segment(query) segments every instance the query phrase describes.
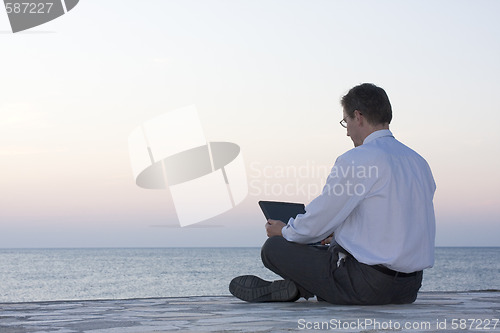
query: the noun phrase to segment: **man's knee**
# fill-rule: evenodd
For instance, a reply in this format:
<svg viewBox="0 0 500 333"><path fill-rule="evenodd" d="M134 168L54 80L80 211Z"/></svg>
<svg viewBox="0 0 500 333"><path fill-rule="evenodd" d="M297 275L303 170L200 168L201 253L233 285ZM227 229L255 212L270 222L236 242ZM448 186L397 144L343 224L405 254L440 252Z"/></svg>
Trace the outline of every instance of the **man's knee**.
<svg viewBox="0 0 500 333"><path fill-rule="evenodd" d="M275 236L268 238L261 248L261 257L264 264L268 269L269 268L268 264L274 262L276 257L283 254L283 248L288 242L286 239L280 236Z"/></svg>
<svg viewBox="0 0 500 333"><path fill-rule="evenodd" d="M263 245L262 248L262 252L273 252L283 246L283 244L288 242L284 237L280 236L272 236L274 237L269 237Z"/></svg>

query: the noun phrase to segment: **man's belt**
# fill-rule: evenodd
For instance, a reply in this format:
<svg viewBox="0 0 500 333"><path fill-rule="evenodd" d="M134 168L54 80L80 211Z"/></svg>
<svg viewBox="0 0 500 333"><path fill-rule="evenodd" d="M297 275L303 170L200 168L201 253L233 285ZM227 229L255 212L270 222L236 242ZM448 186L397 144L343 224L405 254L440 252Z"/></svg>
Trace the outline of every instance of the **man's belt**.
<svg viewBox="0 0 500 333"><path fill-rule="evenodd" d="M418 272L406 273L404 273L396 271L390 269L385 266L381 265L371 265L370 267L380 272L390 276L397 277L411 277L416 276Z"/></svg>

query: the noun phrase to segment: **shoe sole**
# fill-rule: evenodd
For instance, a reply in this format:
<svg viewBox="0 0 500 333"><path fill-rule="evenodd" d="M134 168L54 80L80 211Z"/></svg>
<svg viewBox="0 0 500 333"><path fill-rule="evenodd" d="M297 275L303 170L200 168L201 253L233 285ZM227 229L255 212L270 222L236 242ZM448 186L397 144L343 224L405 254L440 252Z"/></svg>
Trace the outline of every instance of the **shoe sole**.
<svg viewBox="0 0 500 333"><path fill-rule="evenodd" d="M298 292L296 285L291 280L280 280L271 282L263 280L253 275L247 275L234 278L229 285L229 290L231 294L240 299L249 302L283 302L295 300L297 298Z"/></svg>

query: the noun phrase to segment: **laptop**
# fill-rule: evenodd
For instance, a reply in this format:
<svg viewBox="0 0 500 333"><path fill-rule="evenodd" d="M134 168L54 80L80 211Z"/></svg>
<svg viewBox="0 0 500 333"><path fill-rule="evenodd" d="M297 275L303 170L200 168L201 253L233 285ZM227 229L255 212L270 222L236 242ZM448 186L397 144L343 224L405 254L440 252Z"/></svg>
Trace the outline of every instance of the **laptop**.
<svg viewBox="0 0 500 333"><path fill-rule="evenodd" d="M259 201L258 203L266 218L267 219L279 220L287 224L290 218L295 218L299 214L305 214L305 205L301 203L280 202L274 201ZM330 245L322 245L320 240L319 242L308 244L317 248L323 249L327 249Z"/></svg>
<svg viewBox="0 0 500 333"><path fill-rule="evenodd" d="M258 203L266 218L267 219L280 220L284 222L284 223L288 223L289 219L294 218L299 214L305 214L305 205L301 203L282 202L274 201L259 201Z"/></svg>

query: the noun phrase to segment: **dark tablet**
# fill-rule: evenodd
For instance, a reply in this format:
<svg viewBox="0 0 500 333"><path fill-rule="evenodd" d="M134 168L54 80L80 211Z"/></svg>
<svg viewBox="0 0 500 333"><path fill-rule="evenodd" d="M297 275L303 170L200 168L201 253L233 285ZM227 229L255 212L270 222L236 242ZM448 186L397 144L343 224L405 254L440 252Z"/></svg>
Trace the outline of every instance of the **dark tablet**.
<svg viewBox="0 0 500 333"><path fill-rule="evenodd" d="M301 203L280 202L274 201L258 201L259 205L265 215L266 219L280 220L287 224L291 217L295 218L299 214L305 214L305 205Z"/></svg>

